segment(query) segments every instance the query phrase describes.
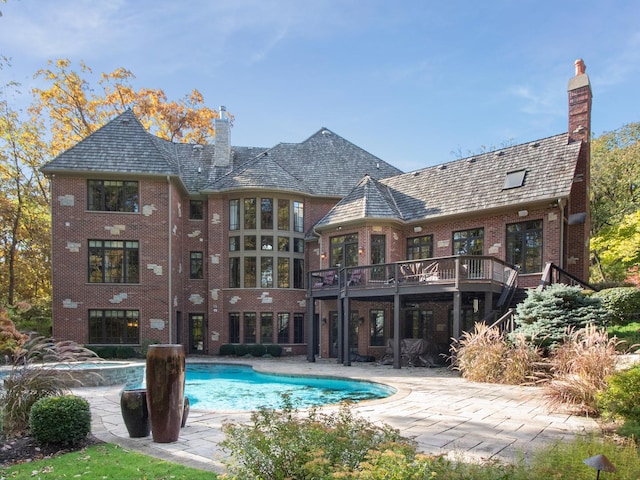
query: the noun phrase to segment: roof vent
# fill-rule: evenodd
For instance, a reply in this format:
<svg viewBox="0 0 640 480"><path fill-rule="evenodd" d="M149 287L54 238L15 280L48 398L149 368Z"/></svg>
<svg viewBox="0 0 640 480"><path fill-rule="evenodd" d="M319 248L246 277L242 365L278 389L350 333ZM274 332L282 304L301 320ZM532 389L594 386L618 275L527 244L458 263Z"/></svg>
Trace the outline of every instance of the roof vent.
<svg viewBox="0 0 640 480"><path fill-rule="evenodd" d="M438 167L439 170L443 170L447 169L447 165L445 164L443 164Z"/></svg>
<svg viewBox="0 0 640 480"><path fill-rule="evenodd" d="M321 133L323 135L329 135L331 132L329 130L323 129Z"/></svg>
<svg viewBox="0 0 640 480"><path fill-rule="evenodd" d="M478 160L477 159L472 157L473 158L469 158L468 161L468 163L474 163Z"/></svg>
<svg viewBox="0 0 640 480"><path fill-rule="evenodd" d="M498 157L504 156L504 151L497 151L496 153L495 151L495 156Z"/></svg>
<svg viewBox="0 0 640 480"><path fill-rule="evenodd" d="M203 149L203 145L199 144L194 144L193 147L194 150L198 150Z"/></svg>
<svg viewBox="0 0 640 480"><path fill-rule="evenodd" d="M130 119L128 118L123 118L121 121L122 124L128 124L130 123Z"/></svg>
<svg viewBox="0 0 640 480"><path fill-rule="evenodd" d="M541 145L537 142L535 142L530 144L529 143L529 147L533 149L534 148L536 148L540 146Z"/></svg>
<svg viewBox="0 0 640 480"><path fill-rule="evenodd" d="M420 171L415 171L414 173L413 171L413 176L418 176L420 173Z"/></svg>

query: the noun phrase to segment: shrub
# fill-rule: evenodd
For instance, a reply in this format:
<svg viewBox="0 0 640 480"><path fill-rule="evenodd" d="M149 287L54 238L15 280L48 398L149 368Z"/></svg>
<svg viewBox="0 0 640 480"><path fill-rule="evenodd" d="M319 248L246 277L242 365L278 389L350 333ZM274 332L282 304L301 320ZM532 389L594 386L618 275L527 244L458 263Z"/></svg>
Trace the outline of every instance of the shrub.
<svg viewBox="0 0 640 480"><path fill-rule="evenodd" d="M550 406L555 407L564 406L578 414L589 415L599 415L598 394L607 388L607 377L614 373L617 360L617 340L613 338L609 339L605 328L600 329L595 326L588 326L578 330L569 330L565 336L563 343L554 350L551 359L553 378L545 387L545 395Z"/></svg>
<svg viewBox="0 0 640 480"><path fill-rule="evenodd" d="M116 347L115 353L115 357L118 359L127 359L134 358L136 355L135 349L133 347L129 346L119 346L121 347Z"/></svg>
<svg viewBox="0 0 640 480"><path fill-rule="evenodd" d="M89 350L79 346L73 342L54 342L50 339L39 337L26 342L23 346L14 356L12 368L8 375L2 378L2 388L0 392L0 403L2 410L2 424L3 432L8 435L19 435L29 430L29 413L32 406L39 400L46 397L63 395L69 392L67 385L71 383L73 379L68 372L46 368L46 362L65 362L83 360L90 358L95 358L95 354Z"/></svg>
<svg viewBox="0 0 640 480"><path fill-rule="evenodd" d="M608 385L604 390L599 397L600 405L606 413L636 422L640 422L640 365L637 364L630 368L613 374L608 380Z"/></svg>
<svg viewBox="0 0 640 480"><path fill-rule="evenodd" d="M235 355L236 351L235 350L235 346L232 344L224 344L220 346L219 355L224 356L228 356Z"/></svg>
<svg viewBox="0 0 640 480"><path fill-rule="evenodd" d="M515 335L510 342L496 327L491 328L483 323L476 323L473 332L463 332L461 339L452 345L452 367L460 371L463 377L471 381L516 384L521 384L531 380L533 376L536 363L540 360L541 356L537 348L526 340L523 335Z"/></svg>
<svg viewBox="0 0 640 480"><path fill-rule="evenodd" d="M284 395L282 410L261 409L251 415L251 423L246 425L223 424L224 440L220 446L231 455L226 460L229 473L243 479L276 479L333 478L330 474L358 467L372 451L385 450L392 445L402 449L403 453L411 458L415 457L415 446L412 441L402 438L397 431L386 425L379 425L354 416L348 404L343 404L336 414L321 414L313 407L304 416L292 406L290 398Z"/></svg>
<svg viewBox="0 0 640 480"><path fill-rule="evenodd" d="M90 433L91 417L89 403L83 398L71 395L41 398L33 405L30 412L29 425L34 438L39 442L45 444L77 445Z"/></svg>
<svg viewBox="0 0 640 480"><path fill-rule="evenodd" d="M264 345L260 344L253 344L249 346L249 353L254 357L261 357L266 353L266 349Z"/></svg>
<svg viewBox="0 0 640 480"><path fill-rule="evenodd" d="M146 358L147 353L150 345L158 344L159 342L156 340L152 340L146 339L141 342L141 344L139 352L139 356L142 358Z"/></svg>
<svg viewBox="0 0 640 480"><path fill-rule="evenodd" d="M40 298L29 302L29 308L17 308L12 315L12 319L19 330L25 332L35 332L40 336L50 336L52 327L52 306L50 298Z"/></svg>
<svg viewBox="0 0 640 480"><path fill-rule="evenodd" d="M599 291L594 295L600 298L602 303L610 312L611 323L614 325L625 325L630 322L640 319L640 288L630 287L621 287L617 288L611 288Z"/></svg>
<svg viewBox="0 0 640 480"><path fill-rule="evenodd" d="M240 345L235 345L234 351L237 356L244 356L250 353L250 350L248 345L244 344L238 344Z"/></svg>
<svg viewBox="0 0 640 480"><path fill-rule="evenodd" d="M574 287L561 284L554 284L541 291L536 289L528 290L526 299L517 306L515 320L517 325L516 332L524 334L531 341L535 340L540 346L553 347L562 341L568 328L582 329L589 325L604 326L608 318L608 310L601 304L601 300L597 297L585 295L579 287Z"/></svg>
<svg viewBox="0 0 640 480"><path fill-rule="evenodd" d="M272 356L275 357L280 357L282 354L282 348L280 345L274 344L267 344L266 346L265 344L266 352L267 354Z"/></svg>
<svg viewBox="0 0 640 480"><path fill-rule="evenodd" d="M11 318L11 317L15 315L17 310L22 309L28 309L27 305L23 306L19 306L14 308L7 308L7 309L0 307L0 354L12 356L27 340L28 336L19 332Z"/></svg>

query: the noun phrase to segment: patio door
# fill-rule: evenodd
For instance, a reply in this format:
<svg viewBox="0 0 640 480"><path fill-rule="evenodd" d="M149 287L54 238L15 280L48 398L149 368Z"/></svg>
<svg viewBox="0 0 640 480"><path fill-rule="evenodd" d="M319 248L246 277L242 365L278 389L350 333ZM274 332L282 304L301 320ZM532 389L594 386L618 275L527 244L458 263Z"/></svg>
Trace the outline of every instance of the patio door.
<svg viewBox="0 0 640 480"><path fill-rule="evenodd" d="M205 333L206 327L204 314L189 314L189 353L196 354L201 354L205 353Z"/></svg>

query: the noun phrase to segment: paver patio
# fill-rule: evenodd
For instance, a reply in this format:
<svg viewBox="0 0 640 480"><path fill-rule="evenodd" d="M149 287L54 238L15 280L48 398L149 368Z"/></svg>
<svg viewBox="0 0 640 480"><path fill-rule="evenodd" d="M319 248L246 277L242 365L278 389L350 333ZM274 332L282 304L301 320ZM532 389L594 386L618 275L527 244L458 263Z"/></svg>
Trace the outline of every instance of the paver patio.
<svg viewBox="0 0 640 480"><path fill-rule="evenodd" d="M415 438L420 451L431 454L448 454L455 458L513 460L522 454L526 455L542 445L589 432L598 432L598 426L595 420L547 410L541 388L475 383L460 378L459 374L446 368L407 367L400 369L368 363L355 363L348 367L336 364L335 360L323 359L311 364L301 357L270 359L214 359L208 358L187 359L193 361L210 361L252 365L256 370L274 373L339 376L362 380L376 381L393 386L398 391L388 398L362 402L354 405L353 411L363 417L376 422L383 422L396 428L405 436ZM153 456L202 469L223 472L224 467L221 461L224 454L217 446L224 437L220 429L224 421L239 423L249 421L250 413L223 411L211 412L192 409L177 442L166 444L153 443L152 438L133 439L129 437L120 412L119 396L122 386L75 389L76 393L87 398L91 405L93 434L100 439ZM333 411L337 406L326 406L322 410Z"/></svg>

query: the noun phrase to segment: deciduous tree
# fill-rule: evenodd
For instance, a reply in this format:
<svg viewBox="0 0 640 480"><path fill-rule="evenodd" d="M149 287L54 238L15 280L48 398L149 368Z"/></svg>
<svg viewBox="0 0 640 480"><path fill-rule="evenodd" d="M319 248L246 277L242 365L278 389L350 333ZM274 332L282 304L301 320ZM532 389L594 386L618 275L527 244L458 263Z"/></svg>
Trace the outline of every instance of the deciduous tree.
<svg viewBox="0 0 640 480"><path fill-rule="evenodd" d="M612 132L608 132L592 141L591 194L592 241L591 245L592 265L591 279L594 283L624 280L630 267L638 264L638 238L640 203L640 123L630 123Z"/></svg>
<svg viewBox="0 0 640 480"><path fill-rule="evenodd" d="M110 73L102 73L94 87L89 80L93 70L81 61L79 72L73 70L70 60L60 59L56 61L49 61L49 68L38 71L35 75L51 85L47 89L34 89L35 102L30 111L49 120L52 135L51 154L58 154L73 145L93 132L109 120L128 109L132 109L145 127L158 136L173 141L197 143L209 143L215 135L213 120L220 115L216 110L205 106L203 97L196 89L178 101L169 101L163 90L159 89L142 88L136 91L130 83L136 77L130 70L119 68Z"/></svg>

